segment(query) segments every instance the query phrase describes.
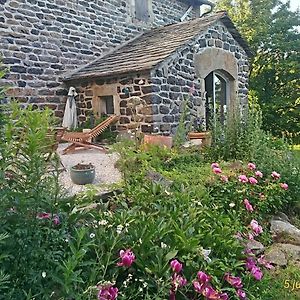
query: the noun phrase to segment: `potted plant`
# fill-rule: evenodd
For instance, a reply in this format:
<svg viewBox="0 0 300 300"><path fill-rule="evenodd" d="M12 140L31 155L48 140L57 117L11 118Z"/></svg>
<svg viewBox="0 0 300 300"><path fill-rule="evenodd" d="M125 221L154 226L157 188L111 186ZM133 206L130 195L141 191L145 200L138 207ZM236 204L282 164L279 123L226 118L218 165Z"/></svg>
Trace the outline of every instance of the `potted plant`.
<svg viewBox="0 0 300 300"><path fill-rule="evenodd" d="M204 119L200 117L198 117L194 119L193 126L193 131L188 133L188 136L189 140L196 139L201 139L203 145L209 145L211 141L211 135L209 131L206 131L204 121Z"/></svg>
<svg viewBox="0 0 300 300"><path fill-rule="evenodd" d="M95 177L95 166L92 164L91 163L87 164L82 163L78 163L70 168L70 176L73 183L80 185L90 184L94 181Z"/></svg>

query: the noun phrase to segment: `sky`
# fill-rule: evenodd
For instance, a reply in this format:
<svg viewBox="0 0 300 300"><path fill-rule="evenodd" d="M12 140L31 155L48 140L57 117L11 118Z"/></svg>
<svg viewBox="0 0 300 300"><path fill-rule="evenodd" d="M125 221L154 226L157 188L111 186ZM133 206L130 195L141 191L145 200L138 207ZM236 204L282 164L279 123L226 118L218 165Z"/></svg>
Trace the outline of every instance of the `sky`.
<svg viewBox="0 0 300 300"><path fill-rule="evenodd" d="M290 4L291 8L292 11L296 11L299 6L300 9L300 1L298 0L290 0Z"/></svg>

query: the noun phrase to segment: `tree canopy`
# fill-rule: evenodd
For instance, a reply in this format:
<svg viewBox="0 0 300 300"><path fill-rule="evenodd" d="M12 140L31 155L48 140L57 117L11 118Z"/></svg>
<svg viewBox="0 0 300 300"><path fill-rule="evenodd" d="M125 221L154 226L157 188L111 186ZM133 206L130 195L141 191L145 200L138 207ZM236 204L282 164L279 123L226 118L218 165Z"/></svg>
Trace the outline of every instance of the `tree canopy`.
<svg viewBox="0 0 300 300"><path fill-rule="evenodd" d="M300 34L299 11L291 12L289 3L284 3L279 0L219 0L216 8L226 10L242 35L246 39L250 46L254 55L252 59L252 67L250 73L250 101L257 101L262 110L264 128L271 131L275 135L280 136L283 134L291 136L299 141L300 127L300 97L299 88L300 60L299 56L300 42L299 38Z"/></svg>

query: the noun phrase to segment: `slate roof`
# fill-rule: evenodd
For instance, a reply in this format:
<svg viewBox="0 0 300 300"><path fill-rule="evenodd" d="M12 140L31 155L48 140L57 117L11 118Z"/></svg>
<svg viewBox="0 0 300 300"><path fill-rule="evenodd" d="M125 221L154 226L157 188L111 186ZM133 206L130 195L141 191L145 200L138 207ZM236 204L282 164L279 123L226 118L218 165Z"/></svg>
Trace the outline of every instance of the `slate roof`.
<svg viewBox="0 0 300 300"><path fill-rule="evenodd" d="M187 43L196 36L200 35L206 31L211 25L220 20L226 26L228 30L249 56L252 56L249 46L241 36L228 16L226 12L222 11L205 17L195 19L188 21L165 26L150 30L143 33L127 43L120 46L114 49L110 52L90 63L78 69L70 75L64 78L65 81L87 78L94 78L107 77L130 72L138 72L144 70L149 70L164 60L179 48Z"/></svg>

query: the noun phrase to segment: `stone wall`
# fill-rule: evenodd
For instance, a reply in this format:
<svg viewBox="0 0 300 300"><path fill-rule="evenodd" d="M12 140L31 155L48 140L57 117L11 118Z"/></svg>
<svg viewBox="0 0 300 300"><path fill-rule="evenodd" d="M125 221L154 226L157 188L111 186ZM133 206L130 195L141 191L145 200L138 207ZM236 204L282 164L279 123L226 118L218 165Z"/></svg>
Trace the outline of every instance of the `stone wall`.
<svg viewBox="0 0 300 300"><path fill-rule="evenodd" d="M157 132L165 135L174 134L178 125L183 107L183 100L188 98L187 103L189 108L188 121L193 117L199 116L205 120L205 110L204 77L201 78L199 70L208 75L212 66L216 67L212 69L228 69L230 73L237 73L231 75L236 77L231 86L231 108L235 105L240 105L242 110L247 107L248 82L249 61L246 53L234 39L225 26L219 21L215 26L200 36L197 37L187 45L177 50L175 54L157 67L156 69L151 71L151 77L152 83L156 86L157 94L154 98L160 102L158 108L154 103L154 112L159 111L153 118L154 122L154 128L160 128ZM210 54L209 58L202 59L200 55L209 49L218 51L222 54L219 59L214 55ZM196 57L199 58L196 66ZM234 72L229 69L236 69Z"/></svg>
<svg viewBox="0 0 300 300"><path fill-rule="evenodd" d="M12 86L9 94L24 103L35 103L39 107L47 106L55 110L57 116L61 117L63 112L65 97L67 91L61 80L64 74L87 63L140 33L143 30L155 26L178 22L180 18L188 8L188 4L179 0L152 0L153 6L153 23L136 22L131 14L130 0L96 0L92 1L78 0L0 0L0 53L3 57L3 63L11 69L2 83ZM192 11L194 17L197 11Z"/></svg>
<svg viewBox="0 0 300 300"><path fill-rule="evenodd" d="M99 108L99 96L105 96L112 95L114 99L115 114L120 116L116 129L120 131L135 129L138 124L141 128L142 132L150 132L159 131L153 125L155 115L159 113L158 108L154 103L159 103L159 98L155 93L158 91L156 85L153 85L150 79L150 74L145 72L146 73L133 73L113 78L99 79L83 82L74 81L69 83L75 87L79 95L76 99L78 117L80 122L85 122L92 111L95 117L100 117L101 113L96 110ZM137 113L138 121L133 119L132 111L129 104L133 97L138 97L142 99L142 104L137 107Z"/></svg>

